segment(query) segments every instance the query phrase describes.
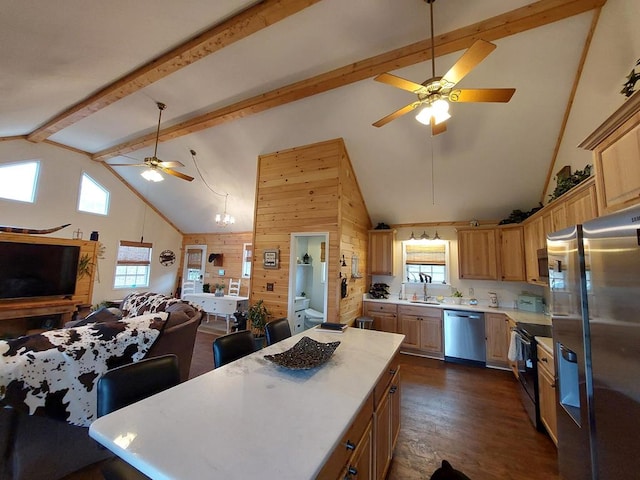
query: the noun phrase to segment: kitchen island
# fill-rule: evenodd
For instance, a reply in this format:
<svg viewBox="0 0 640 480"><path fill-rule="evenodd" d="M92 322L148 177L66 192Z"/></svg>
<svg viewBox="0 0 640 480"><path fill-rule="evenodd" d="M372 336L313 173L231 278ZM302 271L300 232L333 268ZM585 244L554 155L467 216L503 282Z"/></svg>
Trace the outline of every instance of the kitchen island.
<svg viewBox="0 0 640 480"><path fill-rule="evenodd" d="M354 455L367 447L370 460L361 461L362 470L369 468L369 478L383 478L392 450L380 455L374 453L394 443L398 425L378 422L387 419L392 423L399 412L399 395L390 396L397 391L398 372L394 365L404 335L349 328L342 333L324 332L316 328L297 335L147 399L96 420L90 427L90 436L153 479L190 479L220 478L229 479L272 478L297 480L319 478L342 478ZM327 363L311 370L290 370L275 365L263 357L287 350L300 340L304 335L323 343L338 341L342 342Z"/></svg>

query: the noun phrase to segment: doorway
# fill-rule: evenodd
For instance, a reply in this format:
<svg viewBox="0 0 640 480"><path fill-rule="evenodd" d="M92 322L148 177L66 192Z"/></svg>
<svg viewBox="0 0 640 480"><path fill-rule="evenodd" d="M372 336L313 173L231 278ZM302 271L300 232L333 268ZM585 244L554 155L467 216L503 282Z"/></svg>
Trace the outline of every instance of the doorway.
<svg viewBox="0 0 640 480"><path fill-rule="evenodd" d="M184 250L185 254L183 265L181 288L181 298L188 293L202 293L205 273L207 245L187 245Z"/></svg>
<svg viewBox="0 0 640 480"><path fill-rule="evenodd" d="M328 291L327 276L329 244L328 240L329 236L328 232L291 233L288 314L292 333L298 333L326 320Z"/></svg>

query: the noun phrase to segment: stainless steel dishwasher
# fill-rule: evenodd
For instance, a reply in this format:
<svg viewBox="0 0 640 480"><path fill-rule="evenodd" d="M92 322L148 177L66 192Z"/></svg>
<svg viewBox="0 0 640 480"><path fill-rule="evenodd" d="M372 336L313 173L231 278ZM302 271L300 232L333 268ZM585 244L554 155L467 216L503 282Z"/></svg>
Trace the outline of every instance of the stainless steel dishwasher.
<svg viewBox="0 0 640 480"><path fill-rule="evenodd" d="M476 312L449 310L444 310L444 349L445 361L486 366L486 361L485 324L483 313Z"/></svg>

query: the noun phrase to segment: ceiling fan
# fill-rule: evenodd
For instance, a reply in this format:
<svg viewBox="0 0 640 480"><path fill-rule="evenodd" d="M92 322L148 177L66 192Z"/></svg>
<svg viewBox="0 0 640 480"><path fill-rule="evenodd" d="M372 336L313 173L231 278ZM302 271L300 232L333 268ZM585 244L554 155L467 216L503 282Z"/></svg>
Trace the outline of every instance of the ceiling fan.
<svg viewBox="0 0 640 480"><path fill-rule="evenodd" d="M160 181L164 179L158 170L187 181L192 181L194 178L174 170L175 167L184 167L185 165L178 161L162 161L157 156L157 152L162 111L166 109L166 105L160 102L155 102L159 110L159 116L156 134L155 145L153 156L144 158L144 163L132 164L108 164L111 166L123 166L146 167L147 169L141 175L146 179L150 181Z"/></svg>
<svg viewBox="0 0 640 480"><path fill-rule="evenodd" d="M498 102L505 103L509 101L516 90L511 88L475 89L454 89L455 85L461 80L496 48L495 44L482 40L476 40L471 46L443 77L435 76L435 50L433 27L433 4L436 0L423 0L430 5L431 49L432 77L421 84L387 73L379 74L374 80L417 94L417 100L375 122L373 126L380 127L401 116L421 106L424 106L415 118L423 124L431 125L432 135L436 135L446 131L446 120L450 117L448 100L452 102Z"/></svg>

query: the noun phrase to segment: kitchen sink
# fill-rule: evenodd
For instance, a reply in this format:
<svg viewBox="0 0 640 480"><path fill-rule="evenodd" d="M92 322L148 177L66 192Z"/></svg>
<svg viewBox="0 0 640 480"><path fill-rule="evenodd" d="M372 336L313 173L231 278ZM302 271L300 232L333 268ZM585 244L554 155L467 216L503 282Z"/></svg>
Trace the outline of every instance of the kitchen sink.
<svg viewBox="0 0 640 480"><path fill-rule="evenodd" d="M411 303L415 303L433 305L440 305L440 302L435 301L415 300L410 300Z"/></svg>

